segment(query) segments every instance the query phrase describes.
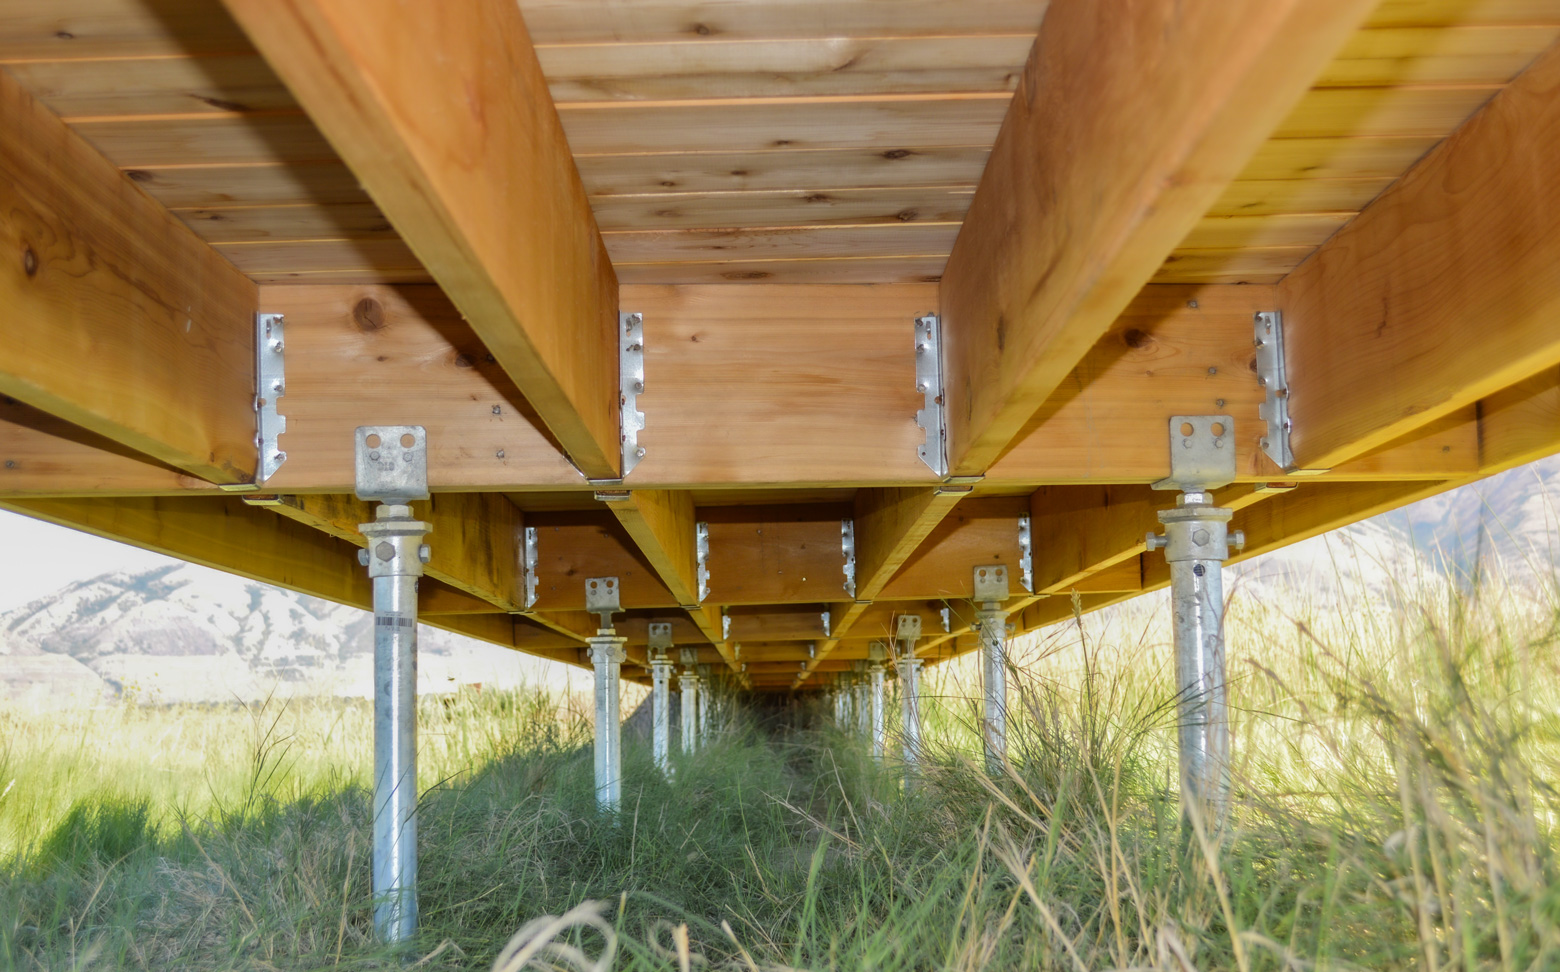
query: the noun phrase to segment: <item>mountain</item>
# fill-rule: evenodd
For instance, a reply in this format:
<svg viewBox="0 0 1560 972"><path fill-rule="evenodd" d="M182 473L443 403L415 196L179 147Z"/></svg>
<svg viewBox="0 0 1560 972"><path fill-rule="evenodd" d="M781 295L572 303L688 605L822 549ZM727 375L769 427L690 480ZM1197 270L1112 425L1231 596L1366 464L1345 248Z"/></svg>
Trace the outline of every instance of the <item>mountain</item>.
<svg viewBox="0 0 1560 972"><path fill-rule="evenodd" d="M368 697L372 690L372 616L367 612L189 564L173 564L152 570L110 573L72 584L54 594L0 614L0 697L88 701L119 696L157 703L250 701L274 693ZM447 691L463 683L516 684L523 678L533 682L546 675L516 653L444 631L419 628L419 691Z"/></svg>
<svg viewBox="0 0 1560 972"><path fill-rule="evenodd" d="M162 703L254 700L273 692L364 697L371 695L372 625L369 613L193 565L172 562L162 567L101 574L0 614L0 696L53 705L123 698ZM1426 578L1464 586L1488 579L1553 582L1560 543L1560 457L1553 457L1234 566L1228 586L1252 596L1303 600L1316 607L1335 609L1362 598L1389 601ZM419 692L446 691L467 683L582 687L583 672L427 627L420 629Z"/></svg>

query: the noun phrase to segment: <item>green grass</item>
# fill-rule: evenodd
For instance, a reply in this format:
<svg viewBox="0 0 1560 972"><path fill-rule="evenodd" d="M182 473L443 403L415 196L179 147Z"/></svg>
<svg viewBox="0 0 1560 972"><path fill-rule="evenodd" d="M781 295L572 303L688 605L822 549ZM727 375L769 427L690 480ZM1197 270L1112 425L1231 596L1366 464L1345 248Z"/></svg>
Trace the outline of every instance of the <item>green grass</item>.
<svg viewBox="0 0 1560 972"><path fill-rule="evenodd" d="M1016 656L1012 776L992 782L976 768L972 666L962 662L928 673L926 764L908 791L896 759L878 769L855 738L828 725L823 706L764 722L738 711L709 749L679 761L672 781L656 773L644 743L627 746L623 812L614 820L594 813L588 727L576 703L533 693L470 695L422 702L421 935L412 952L421 969L488 968L513 933L544 915L567 917L528 940L553 967L572 968L569 946L621 968L1050 969L1560 969L1560 616L1550 595L1488 589L1471 598L1428 583L1337 612L1293 615L1236 595L1228 621L1237 758L1234 807L1227 827L1212 834L1182 826L1174 791L1174 709L1163 609L1151 603L1049 631ZM16 968L392 968L402 960L371 943L365 773L370 717L366 704L297 702L250 708L111 709L61 716L5 711L0 722L0 957Z"/></svg>

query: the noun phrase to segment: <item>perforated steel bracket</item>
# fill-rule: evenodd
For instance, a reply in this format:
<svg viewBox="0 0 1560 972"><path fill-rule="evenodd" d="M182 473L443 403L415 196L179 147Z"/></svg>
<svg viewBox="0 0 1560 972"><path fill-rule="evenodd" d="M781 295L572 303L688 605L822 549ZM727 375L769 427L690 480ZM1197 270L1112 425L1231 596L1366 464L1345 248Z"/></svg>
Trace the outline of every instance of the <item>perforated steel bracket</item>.
<svg viewBox="0 0 1560 972"><path fill-rule="evenodd" d="M639 444L639 432L645 428L645 414L637 408L637 396L644 392L643 315L636 312L622 312L620 316L620 381L622 468L623 476L627 476L645 455L645 448Z"/></svg>
<svg viewBox="0 0 1560 972"><path fill-rule="evenodd" d="M708 561L710 550L710 541L709 526L707 522L697 522L696 527L696 551L697 565L696 569L698 602L702 603L707 597L709 592L710 571L708 565Z"/></svg>
<svg viewBox="0 0 1560 972"><path fill-rule="evenodd" d="M845 518L842 522L842 547L843 557L844 589L848 596L854 599L856 595L856 563L853 520Z"/></svg>
<svg viewBox="0 0 1560 972"><path fill-rule="evenodd" d="M721 620L722 630L722 639L727 641L730 637L732 620L730 615L722 614Z"/></svg>
<svg viewBox="0 0 1560 972"><path fill-rule="evenodd" d="M831 611L825 610L821 612L821 622L822 632L825 637L831 637L832 620Z"/></svg>
<svg viewBox="0 0 1560 972"><path fill-rule="evenodd" d="M951 609L945 606L939 611L942 629L944 633L951 633Z"/></svg>
<svg viewBox="0 0 1560 972"><path fill-rule="evenodd" d="M925 442L917 448L919 457L939 477L945 477L948 471L946 441L945 401L940 348L940 322L937 315L925 315L915 320L915 358L917 389L924 395L924 407L916 412L916 423L925 432Z"/></svg>
<svg viewBox="0 0 1560 972"><path fill-rule="evenodd" d="M649 622L648 627L648 649L653 654L663 654L669 651L673 646L673 625L669 622Z"/></svg>
<svg viewBox="0 0 1560 972"><path fill-rule="evenodd" d="M523 609L528 612L534 608L538 596L539 540L537 528L527 526L523 531L523 561L522 565L523 587Z"/></svg>
<svg viewBox="0 0 1560 972"><path fill-rule="evenodd" d="M1154 490L1202 491L1220 488L1234 481L1236 474L1235 440L1233 419L1227 415L1181 416L1169 418L1170 476L1151 485Z"/></svg>
<svg viewBox="0 0 1560 972"><path fill-rule="evenodd" d="M617 577L595 577L586 579L586 612L601 616L603 629L610 626L610 615L621 612L619 582Z"/></svg>
<svg viewBox="0 0 1560 972"><path fill-rule="evenodd" d="M354 432L355 492L358 499L393 504L403 504L428 498L426 431L421 426L362 426Z"/></svg>
<svg viewBox="0 0 1560 972"><path fill-rule="evenodd" d="M1033 593L1033 566L1031 521L1030 514L1020 514L1018 521L1018 537L1020 552L1020 562L1021 584L1024 591Z"/></svg>
<svg viewBox="0 0 1560 972"><path fill-rule="evenodd" d="M922 620L919 615L911 614L901 614L897 616L896 629L896 638L902 642L906 641L913 642L918 641L922 634Z"/></svg>
<svg viewBox="0 0 1560 972"><path fill-rule="evenodd" d="M1256 351L1255 365L1258 383L1264 388L1265 400L1257 412L1267 427L1260 441L1261 449L1284 471L1293 470L1295 463L1290 442L1292 423L1288 408L1288 390L1284 356L1284 339L1281 313L1277 311L1265 311L1254 314L1254 344Z"/></svg>
<svg viewBox="0 0 1560 972"><path fill-rule="evenodd" d="M254 401L256 416L256 444L258 461L255 480L257 485L268 480L288 457L279 444L279 436L286 431L286 418L279 413L277 402L285 393L284 343L284 314L261 313L256 315L256 393Z"/></svg>
<svg viewBox="0 0 1560 972"><path fill-rule="evenodd" d="M972 600L979 602L999 602L1006 601L1010 595L1008 571L1004 565L988 565L973 568L973 591Z"/></svg>

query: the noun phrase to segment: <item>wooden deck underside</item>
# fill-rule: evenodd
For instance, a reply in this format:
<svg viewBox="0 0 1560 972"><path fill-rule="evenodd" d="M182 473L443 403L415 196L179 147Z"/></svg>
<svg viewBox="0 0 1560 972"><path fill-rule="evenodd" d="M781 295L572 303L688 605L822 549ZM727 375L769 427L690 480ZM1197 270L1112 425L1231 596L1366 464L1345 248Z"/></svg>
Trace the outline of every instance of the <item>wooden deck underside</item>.
<svg viewBox="0 0 1560 972"><path fill-rule="evenodd" d="M756 688L791 688L848 667L906 611L922 613L933 659L971 650L970 570L981 564L1021 565L1026 524L1032 579L1010 605L1024 630L1113 602L1169 582L1142 537L1171 498L1146 486L1166 474L1166 419L1180 413L1236 416L1239 479L1221 495L1250 539L1245 558L1560 449L1560 350L1554 138L1560 128L1560 0L1252 0L1244 17L1147 0L1103 31L1079 0L521 0L524 24L483 0L416 31L415 2L351 29L354 0L67 0L29 5L0 0L0 168L14 178L0 233L21 255L0 271L11 360L0 366L0 506L348 603L369 603L356 561L350 430L364 423L427 426L435 529L422 609L429 622L570 663L581 661L585 577L621 577L632 659L643 662L647 622L660 618ZM256 308L287 314L286 462L260 493L220 490L244 483L249 331L232 324ZM1251 314L1276 307L1290 320L1298 469L1280 470L1259 450ZM934 311L949 331L952 484L921 463L912 319ZM644 459L605 502L591 481L616 479L616 308L645 315ZM439 76L440 43L500 38ZM709 523L709 593L698 597L693 524ZM526 602L524 529L537 532L536 599ZM842 522L856 528L855 595L846 594Z"/></svg>

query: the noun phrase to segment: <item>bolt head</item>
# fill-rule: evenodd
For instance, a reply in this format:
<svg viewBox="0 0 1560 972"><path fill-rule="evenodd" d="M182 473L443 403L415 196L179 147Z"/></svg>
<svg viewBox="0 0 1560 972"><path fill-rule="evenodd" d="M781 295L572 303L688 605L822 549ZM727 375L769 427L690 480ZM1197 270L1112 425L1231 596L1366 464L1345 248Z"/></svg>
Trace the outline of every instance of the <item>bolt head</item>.
<svg viewBox="0 0 1560 972"><path fill-rule="evenodd" d="M375 548L374 553L380 560L388 562L394 558L395 554L395 547L390 543L382 540Z"/></svg>
<svg viewBox="0 0 1560 972"><path fill-rule="evenodd" d="M1205 545L1210 541L1211 537L1208 531L1204 529L1198 529L1193 532L1192 537L1193 542L1199 546Z"/></svg>
<svg viewBox="0 0 1560 972"><path fill-rule="evenodd" d="M360 565L365 567L368 566L370 559L370 552L365 548L358 550L358 558Z"/></svg>
<svg viewBox="0 0 1560 972"><path fill-rule="evenodd" d="M421 544L418 550L418 558L421 563L426 564L431 560L431 547L427 544Z"/></svg>

